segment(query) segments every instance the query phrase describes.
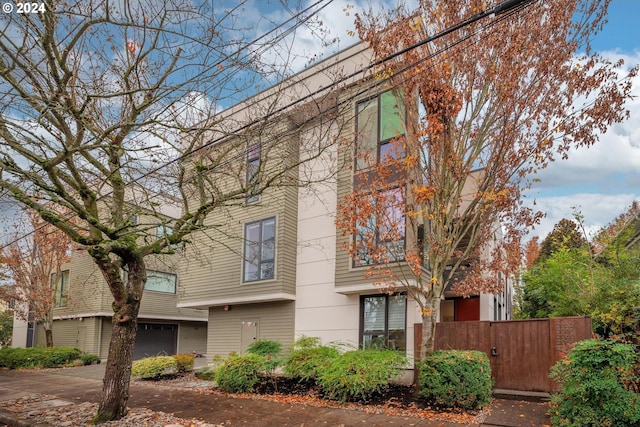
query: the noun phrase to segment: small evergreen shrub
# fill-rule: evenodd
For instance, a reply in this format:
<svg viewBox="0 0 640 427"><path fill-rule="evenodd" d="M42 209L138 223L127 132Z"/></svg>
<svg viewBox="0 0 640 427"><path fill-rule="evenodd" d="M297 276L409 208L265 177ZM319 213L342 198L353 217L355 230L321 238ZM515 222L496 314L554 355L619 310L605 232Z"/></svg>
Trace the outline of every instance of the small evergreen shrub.
<svg viewBox="0 0 640 427"><path fill-rule="evenodd" d="M83 365L87 365L98 364L101 362L100 357L94 354L89 354L85 353L80 356L80 360L81 360Z"/></svg>
<svg viewBox="0 0 640 427"><path fill-rule="evenodd" d="M291 350L293 351L306 348L316 348L321 346L321 341L319 337L310 337L302 336L294 341L291 346Z"/></svg>
<svg viewBox="0 0 640 427"><path fill-rule="evenodd" d="M287 360L284 366L284 371L285 375L291 378L297 378L301 381L316 381L322 371L323 373L339 355L339 352L334 348L323 346L317 347L305 347L292 351Z"/></svg>
<svg viewBox="0 0 640 427"><path fill-rule="evenodd" d="M34 367L35 360L30 357L35 349L27 348L2 348L0 351L0 367L5 367L11 369L17 369L21 368Z"/></svg>
<svg viewBox="0 0 640 427"><path fill-rule="evenodd" d="M433 353L427 357L425 361L419 364L419 373L420 397L429 403L445 407L454 407L468 409L480 408L490 403L493 382L491 376L490 362L485 353L477 351L447 350L441 350Z"/></svg>
<svg viewBox="0 0 640 427"><path fill-rule="evenodd" d="M558 391L551 396L552 406L550 412L553 425L557 427L593 427L598 426L619 427L640 426L640 396L633 389L633 383L637 384L638 379L635 371L638 363L638 356L633 345L610 341L602 341L591 339L578 342L569 353L551 369L551 378L558 383Z"/></svg>
<svg viewBox="0 0 640 427"><path fill-rule="evenodd" d="M260 380L260 374L266 370L266 361L265 357L257 354L246 354L246 355L230 357L216 370L215 380L221 390L228 392L236 393L249 392L253 391Z"/></svg>
<svg viewBox="0 0 640 427"><path fill-rule="evenodd" d="M179 373L185 373L194 370L195 356L192 354L177 354L172 356L176 361L177 365L177 369Z"/></svg>
<svg viewBox="0 0 640 427"><path fill-rule="evenodd" d="M19 369L39 367L49 368L62 366L70 364L81 356L81 352L79 349L67 347L57 347L47 348L33 347L31 348L6 348L0 349L0 367L6 367L10 369Z"/></svg>
<svg viewBox="0 0 640 427"><path fill-rule="evenodd" d="M216 367L205 367L195 372L195 377L202 380L209 381L214 381L217 369Z"/></svg>
<svg viewBox="0 0 640 427"><path fill-rule="evenodd" d="M256 340L248 346L247 353L263 356L266 360L266 370L271 371L275 370L282 362L282 360L279 356L281 351L281 342L270 340Z"/></svg>
<svg viewBox="0 0 640 427"><path fill-rule="evenodd" d="M144 379L154 379L160 377L161 375L172 374L176 373L178 369L178 362L172 356L155 356L141 359L133 362L131 375Z"/></svg>
<svg viewBox="0 0 640 427"><path fill-rule="evenodd" d="M80 349L69 347L54 347L42 349L41 358L39 365L46 368L63 366L72 362L80 357L82 353Z"/></svg>
<svg viewBox="0 0 640 427"><path fill-rule="evenodd" d="M355 350L343 354L333 359L331 364L325 368L320 369L317 380L326 398L337 400L343 402L350 400L369 400L375 393L382 392L401 372L403 367L406 363L406 359L403 354L392 350Z"/></svg>

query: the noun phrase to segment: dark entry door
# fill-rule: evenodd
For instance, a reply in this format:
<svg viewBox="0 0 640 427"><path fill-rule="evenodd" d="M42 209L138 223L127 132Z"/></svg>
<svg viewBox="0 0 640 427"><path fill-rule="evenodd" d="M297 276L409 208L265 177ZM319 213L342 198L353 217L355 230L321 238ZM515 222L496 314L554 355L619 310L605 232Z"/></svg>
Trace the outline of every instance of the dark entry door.
<svg viewBox="0 0 640 427"><path fill-rule="evenodd" d="M176 354L177 348L177 342L178 324L139 323L133 356L134 360L150 356L163 355L171 355Z"/></svg>

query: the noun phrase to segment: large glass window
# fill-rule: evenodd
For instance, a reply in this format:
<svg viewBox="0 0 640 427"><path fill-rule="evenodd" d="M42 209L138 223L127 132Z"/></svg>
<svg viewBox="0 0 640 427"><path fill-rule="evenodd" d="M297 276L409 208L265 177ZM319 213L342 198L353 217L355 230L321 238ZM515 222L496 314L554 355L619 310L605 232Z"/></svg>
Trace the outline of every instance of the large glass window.
<svg viewBox="0 0 640 427"><path fill-rule="evenodd" d="M256 192L255 188L258 182L261 154L261 148L260 144L253 144L248 147L247 153L246 174L246 185L248 189L248 195L246 199L247 204L259 201L259 195L254 193Z"/></svg>
<svg viewBox="0 0 640 427"><path fill-rule="evenodd" d="M355 237L356 255L353 263L354 267L371 265L378 262L392 262L404 260L405 239L406 233L404 197L402 188L395 188L378 193L374 198L373 194L364 204L368 203L372 209L364 209L371 212L367 217L358 219L356 225L357 233Z"/></svg>
<svg viewBox="0 0 640 427"><path fill-rule="evenodd" d="M51 285L54 290L54 307L65 307L67 304L68 295L69 277L69 270L61 271L59 279L56 273L51 274Z"/></svg>
<svg viewBox="0 0 640 427"><path fill-rule="evenodd" d="M400 136L404 135L404 127L405 113L402 100L397 98L393 91L387 91L373 98L358 103L356 108L357 118L357 137L356 170L371 168L376 162L383 162L387 159L404 157L404 148L399 144L394 142Z"/></svg>
<svg viewBox="0 0 640 427"><path fill-rule="evenodd" d="M363 349L381 348L385 348L397 350L406 350L406 294L397 294L395 295L383 295L365 296L361 297L361 345Z"/></svg>
<svg viewBox="0 0 640 427"><path fill-rule="evenodd" d="M244 266L243 281L246 282L270 279L274 279L275 253L275 218L273 217L245 224Z"/></svg>
<svg viewBox="0 0 640 427"><path fill-rule="evenodd" d="M144 290L176 294L177 275L175 274L151 270L147 270L147 280L144 286Z"/></svg>

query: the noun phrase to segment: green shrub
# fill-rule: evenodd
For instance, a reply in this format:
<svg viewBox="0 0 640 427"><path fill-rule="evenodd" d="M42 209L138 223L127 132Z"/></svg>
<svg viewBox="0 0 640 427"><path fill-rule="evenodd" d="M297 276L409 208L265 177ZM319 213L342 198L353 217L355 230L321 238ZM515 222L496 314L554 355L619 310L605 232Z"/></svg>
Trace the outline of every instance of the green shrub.
<svg viewBox="0 0 640 427"><path fill-rule="evenodd" d="M217 369L217 367L205 367L195 372L195 377L202 380L209 381L214 381Z"/></svg>
<svg viewBox="0 0 640 427"><path fill-rule="evenodd" d="M339 356L339 352L334 348L323 346L318 347L303 347L297 350L292 351L287 360L284 367L284 374L291 378L297 378L303 381L317 380L320 374L330 366L334 359Z"/></svg>
<svg viewBox="0 0 640 427"><path fill-rule="evenodd" d="M369 400L376 392L381 392L402 372L402 367L406 362L406 358L402 354L392 350L355 350L343 354L335 358L329 366L320 370L317 381L326 397L344 402L348 400Z"/></svg>
<svg viewBox="0 0 640 427"><path fill-rule="evenodd" d="M490 403L493 382L491 376L490 362L486 354L478 351L442 350L430 354L423 363L419 364L419 382L420 390L419 395L429 403L446 407L455 407L467 409L480 408Z"/></svg>
<svg viewBox="0 0 640 427"><path fill-rule="evenodd" d="M100 364L101 360L100 357L94 354L89 354L85 353L80 356L80 360L81 360L83 365L85 365Z"/></svg>
<svg viewBox="0 0 640 427"><path fill-rule="evenodd" d="M170 374L177 372L178 366L178 362L172 356L155 356L141 359L133 362L132 369L132 376L144 379L152 379L160 377L161 375Z"/></svg>
<svg viewBox="0 0 640 427"><path fill-rule="evenodd" d="M257 354L246 354L248 355L235 356L228 359L217 369L215 379L220 389L227 392L240 393L253 391L260 380L260 374L266 370L266 361L265 357Z"/></svg>
<svg viewBox="0 0 640 427"><path fill-rule="evenodd" d="M171 356L176 360L177 364L177 369L179 373L185 373L193 370L195 361L195 356L192 354L178 354Z"/></svg>
<svg viewBox="0 0 640 427"><path fill-rule="evenodd" d="M80 357L82 353L80 349L68 347L53 347L44 349L41 354L42 359L39 365L46 368L63 366L72 362Z"/></svg>
<svg viewBox="0 0 640 427"><path fill-rule="evenodd" d="M280 357L281 347L281 343L277 341L267 340L257 340L250 344L247 349L247 353L263 356L266 360L265 370L273 371L282 363L282 359Z"/></svg>
<svg viewBox="0 0 640 427"><path fill-rule="evenodd" d="M633 345L609 341L600 341L591 339L577 343L571 351L551 369L551 378L558 383L558 391L551 396L552 406L550 411L553 425L559 427L575 427L604 426L615 427L640 426L640 396L630 388L638 379L634 371L638 363L637 356Z"/></svg>
<svg viewBox="0 0 640 427"><path fill-rule="evenodd" d="M321 341L319 337L310 337L302 336L293 342L291 346L292 351L307 348L316 348L321 346Z"/></svg>
<svg viewBox="0 0 640 427"><path fill-rule="evenodd" d="M81 353L79 349L67 347L60 347L46 348L35 347L31 348L6 348L0 349L0 367L6 367L10 369L18 369L38 367L43 367L48 368L62 366L69 364L80 357Z"/></svg>

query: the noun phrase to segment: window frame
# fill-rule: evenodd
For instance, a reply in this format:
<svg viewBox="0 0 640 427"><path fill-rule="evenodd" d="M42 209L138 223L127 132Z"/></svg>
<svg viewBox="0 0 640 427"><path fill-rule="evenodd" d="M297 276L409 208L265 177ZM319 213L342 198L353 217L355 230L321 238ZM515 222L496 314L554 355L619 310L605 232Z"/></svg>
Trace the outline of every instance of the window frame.
<svg viewBox="0 0 640 427"><path fill-rule="evenodd" d="M384 312L385 317L384 322L384 329L382 333L384 337L384 344L383 348L391 349L390 345L389 310L389 302L391 298L397 298L402 297L404 301L403 328L404 334L404 345L399 348L391 348L394 350L407 352L407 317L408 301L406 292L400 292L402 293L386 294L374 294L360 295L360 312L359 319L360 323L359 334L359 347L365 350L369 348L377 348L375 347L365 347L365 336L379 335L381 332L375 332L365 333L365 300L369 298L384 298L385 303ZM373 339L369 341L373 343Z"/></svg>
<svg viewBox="0 0 640 427"><path fill-rule="evenodd" d="M54 302L53 306L56 308L66 307L68 299L68 290L70 278L70 273L69 269L65 270L60 270L60 280L58 280L57 273L55 272L51 274L51 285L54 289Z"/></svg>
<svg viewBox="0 0 640 427"><path fill-rule="evenodd" d="M398 207L402 207L403 231L402 246L401 257L391 259L390 262L402 262L406 260L405 255L407 235L406 193L403 190L402 186L395 186L379 191L382 193L386 193L394 191L398 191L402 198L402 202ZM365 254L359 257L358 242L362 233L357 232L353 237L353 244L356 245L356 253L352 258L351 268L357 268L368 267L376 264L375 262L361 263L359 260L363 259L369 255ZM383 224L375 224L375 230L376 248L382 245L390 247L395 243L401 242L382 238L380 228L385 226ZM356 222L356 231L361 228ZM387 209L397 207L394 205L392 206L387 206ZM378 198L375 203L379 203L381 202ZM368 224L371 219L370 217L367 221ZM375 223L376 218L373 219ZM376 212L378 209L376 206Z"/></svg>
<svg viewBox="0 0 640 427"><path fill-rule="evenodd" d="M162 294L173 295L177 295L177 289L178 285L177 280L177 273L168 272L157 270L147 269L147 279L145 282L143 290L146 292L157 292ZM166 291L158 289L148 288L149 280L150 275L157 274L169 276L173 279L173 291Z"/></svg>
<svg viewBox="0 0 640 427"><path fill-rule="evenodd" d="M382 122L381 120L383 105L382 99L385 94L391 94L396 100L395 106L399 111L399 116L400 123L406 126L406 111L403 103L397 101L404 99L402 92L399 97L393 92L397 90L392 88L356 102L355 107L356 127L355 132L356 138L354 162L354 171L359 172L365 171L370 169L375 165L381 163L382 158L381 154L383 147L387 146L399 138L405 135L404 127L399 134L386 138L382 139ZM370 159L372 163L367 162L367 158L359 157L359 148L361 145L360 136L362 132L361 123L361 113L360 106L375 101L376 105L375 144L362 145L371 148L375 145L376 159ZM406 157L406 152L402 152L402 156L392 156L397 159ZM363 166L359 166L361 162L367 163Z"/></svg>
<svg viewBox="0 0 640 427"><path fill-rule="evenodd" d="M262 148L260 143L255 143L251 144L247 144L247 149L245 167L246 168L245 175L245 184L247 188L247 195L245 200L246 204L258 203L260 199L260 194L253 194L255 189L254 188L258 182L258 174L261 164L261 160Z"/></svg>
<svg viewBox="0 0 640 427"><path fill-rule="evenodd" d="M276 278L276 260L277 256L276 251L277 225L276 216L272 216L244 223L243 254L242 283L251 283L272 280ZM266 242L263 235L265 223L273 222L273 241L271 249L272 257L268 258L263 257L263 252ZM258 225L259 238L255 242L248 239L248 228L253 225ZM270 263L272 264L270 277L261 277L263 265L267 265ZM248 252L255 250L250 245L255 245L257 252L257 265L252 262L248 256ZM247 267L253 265L258 269L256 270L257 278L254 279L248 278L249 271Z"/></svg>

